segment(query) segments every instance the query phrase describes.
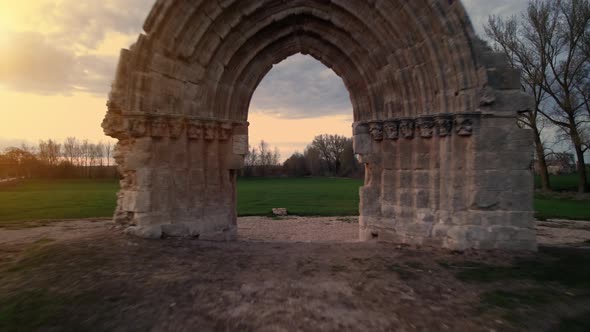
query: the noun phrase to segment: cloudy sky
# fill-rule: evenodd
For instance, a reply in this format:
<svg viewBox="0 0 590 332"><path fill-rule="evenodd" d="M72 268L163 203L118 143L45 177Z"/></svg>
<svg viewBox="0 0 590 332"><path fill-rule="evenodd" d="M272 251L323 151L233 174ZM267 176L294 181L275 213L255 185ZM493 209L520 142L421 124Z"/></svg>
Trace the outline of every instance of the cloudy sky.
<svg viewBox="0 0 590 332"><path fill-rule="evenodd" d="M0 148L26 141L33 144L40 139L53 138L61 140L70 135L95 141L108 140L102 133L100 124L106 111L105 104L120 49L128 47L136 38L154 0L0 0ZM297 150L302 151L316 134L333 133L351 136L352 112L347 92L341 80L330 70L309 56L296 55L287 59L275 67L265 78L255 93L250 110L251 144L264 139L280 149L284 159ZM527 0L463 0L478 32L482 33L482 27L490 14L505 16L519 13L526 7ZM288 132L279 128L291 128Z"/></svg>

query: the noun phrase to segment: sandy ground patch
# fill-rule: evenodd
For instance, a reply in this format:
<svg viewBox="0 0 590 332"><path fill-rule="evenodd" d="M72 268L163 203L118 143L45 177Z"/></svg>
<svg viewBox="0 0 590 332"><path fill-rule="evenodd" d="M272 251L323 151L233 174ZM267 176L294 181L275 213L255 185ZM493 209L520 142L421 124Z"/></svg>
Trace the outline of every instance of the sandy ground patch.
<svg viewBox="0 0 590 332"><path fill-rule="evenodd" d="M301 217L291 216L278 218L258 217L243 217L238 219L239 241L301 242L358 242L358 217ZM88 219L86 220L74 220L54 222L49 225L40 227L19 229L0 229L0 244L12 244L29 243L42 239L61 241L82 238L104 232L112 227L110 220L100 219ZM537 222L538 245L570 245L590 240L590 221L549 220Z"/></svg>

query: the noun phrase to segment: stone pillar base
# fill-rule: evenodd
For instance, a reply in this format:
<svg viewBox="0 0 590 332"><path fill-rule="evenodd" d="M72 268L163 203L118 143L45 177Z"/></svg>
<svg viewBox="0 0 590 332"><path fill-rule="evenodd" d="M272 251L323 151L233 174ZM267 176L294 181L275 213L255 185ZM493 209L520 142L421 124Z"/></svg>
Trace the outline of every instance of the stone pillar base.
<svg viewBox="0 0 590 332"><path fill-rule="evenodd" d="M161 224L163 225L143 226L133 226L126 229L124 233L146 239L159 239L167 237L188 238L192 238L207 241L233 241L237 240L237 227L228 227L220 229L202 230L201 225L195 224Z"/></svg>

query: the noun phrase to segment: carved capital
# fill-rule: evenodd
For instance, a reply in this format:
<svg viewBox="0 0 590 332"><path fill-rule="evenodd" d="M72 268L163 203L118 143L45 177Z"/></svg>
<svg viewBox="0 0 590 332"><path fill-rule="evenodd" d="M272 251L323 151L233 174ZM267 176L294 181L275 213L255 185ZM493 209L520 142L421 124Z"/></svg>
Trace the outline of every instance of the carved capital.
<svg viewBox="0 0 590 332"><path fill-rule="evenodd" d="M376 122L371 122L369 125L369 132L372 138L376 141L382 141L384 138L383 128L383 124L384 123L375 121Z"/></svg>
<svg viewBox="0 0 590 332"><path fill-rule="evenodd" d="M219 129L219 139L222 141L227 141L232 136L233 128L233 124L231 123L225 123L225 122L221 124Z"/></svg>
<svg viewBox="0 0 590 332"><path fill-rule="evenodd" d="M426 116L418 118L417 122L417 126L420 134L420 137L425 138L432 138L434 135L434 129L435 125L434 118L431 116Z"/></svg>
<svg viewBox="0 0 590 332"><path fill-rule="evenodd" d="M474 127L475 123L474 118L472 115L462 115L460 114L455 116L455 119L454 124L456 133L460 136L470 136L472 135L474 131Z"/></svg>
<svg viewBox="0 0 590 332"><path fill-rule="evenodd" d="M162 118L156 118L151 121L150 127L151 129L151 136L155 138L159 138L166 137L167 135L168 125L166 121Z"/></svg>
<svg viewBox="0 0 590 332"><path fill-rule="evenodd" d="M202 139L203 137L203 124L201 121L197 120L191 120L188 122L187 129L187 137L192 140Z"/></svg>
<svg viewBox="0 0 590 332"><path fill-rule="evenodd" d="M175 119L169 119L168 124L169 129L170 137L175 139L181 137L184 129L184 123L183 119L173 118Z"/></svg>
<svg viewBox="0 0 590 332"><path fill-rule="evenodd" d="M453 120L452 115L448 114L444 114L446 115L441 115L436 118L436 124L437 132L439 137L444 137L448 136L452 134L453 122Z"/></svg>
<svg viewBox="0 0 590 332"><path fill-rule="evenodd" d="M148 120L144 117L133 117L128 119L128 131L132 137L136 137L137 138L146 136L148 133L148 128L149 124Z"/></svg>
<svg viewBox="0 0 590 332"><path fill-rule="evenodd" d="M396 120L389 120L391 121L386 121L384 124L384 129L386 138L390 140L395 140L399 139L400 134L399 131L400 122Z"/></svg>
<svg viewBox="0 0 590 332"><path fill-rule="evenodd" d="M415 134L415 123L414 119L406 118L402 119L401 118L400 127L400 132L401 136L407 139L413 139Z"/></svg>
<svg viewBox="0 0 590 332"><path fill-rule="evenodd" d="M217 137L217 130L218 126L216 122L206 122L204 126L204 136L205 140L211 141L216 139Z"/></svg>

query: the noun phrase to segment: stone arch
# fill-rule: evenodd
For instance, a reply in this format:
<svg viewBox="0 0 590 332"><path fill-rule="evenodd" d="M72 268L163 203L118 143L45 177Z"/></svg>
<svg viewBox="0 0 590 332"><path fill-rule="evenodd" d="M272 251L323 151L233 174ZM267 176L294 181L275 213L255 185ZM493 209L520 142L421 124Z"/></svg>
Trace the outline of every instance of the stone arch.
<svg viewBox="0 0 590 332"><path fill-rule="evenodd" d="M520 73L510 68L503 57L486 48L476 37L465 10L459 0L381 0L359 1L335 0L271 0L249 1L227 0L158 0L145 22L144 32L130 49L122 51L103 126L106 134L119 139L115 156L123 177L115 219L138 235L150 237L191 235L206 239L234 239L236 232L235 192L235 170L242 168L248 140L248 107L255 89L271 67L294 53L310 54L342 77L353 104L355 151L366 165L367 177L361 190L360 235L363 240L371 239L438 246L455 249L476 248L509 248L534 249L530 132L516 127L516 116L530 107L530 98L520 91Z"/></svg>

